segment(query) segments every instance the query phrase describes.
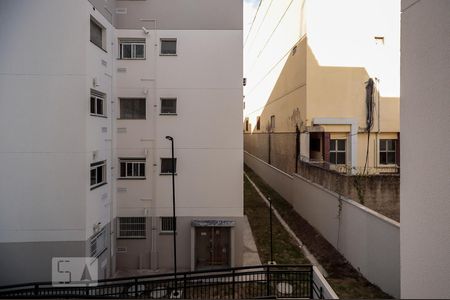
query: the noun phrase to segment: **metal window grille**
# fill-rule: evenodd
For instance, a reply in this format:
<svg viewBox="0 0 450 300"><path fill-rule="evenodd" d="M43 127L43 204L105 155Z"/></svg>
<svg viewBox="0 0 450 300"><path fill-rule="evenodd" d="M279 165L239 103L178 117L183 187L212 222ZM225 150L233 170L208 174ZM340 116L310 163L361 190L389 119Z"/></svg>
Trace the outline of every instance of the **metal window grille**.
<svg viewBox="0 0 450 300"><path fill-rule="evenodd" d="M161 39L161 55L176 55L177 53L177 40L175 39Z"/></svg>
<svg viewBox="0 0 450 300"><path fill-rule="evenodd" d="M145 158L142 158L138 159L120 159L120 178L145 178L146 174L145 170L146 164Z"/></svg>
<svg viewBox="0 0 450 300"><path fill-rule="evenodd" d="M121 98L120 101L120 118L123 119L146 119L146 99L144 98Z"/></svg>
<svg viewBox="0 0 450 300"><path fill-rule="evenodd" d="M137 239L142 238L146 238L146 217L119 217L118 220L118 238L126 238L131 239L135 238Z"/></svg>
<svg viewBox="0 0 450 300"><path fill-rule="evenodd" d="M161 114L176 114L177 112L176 107L177 109L177 99L175 98L161 98Z"/></svg>
<svg viewBox="0 0 450 300"><path fill-rule="evenodd" d="M161 222L161 232L172 232L174 231L173 224L173 217L162 217L160 218Z"/></svg>

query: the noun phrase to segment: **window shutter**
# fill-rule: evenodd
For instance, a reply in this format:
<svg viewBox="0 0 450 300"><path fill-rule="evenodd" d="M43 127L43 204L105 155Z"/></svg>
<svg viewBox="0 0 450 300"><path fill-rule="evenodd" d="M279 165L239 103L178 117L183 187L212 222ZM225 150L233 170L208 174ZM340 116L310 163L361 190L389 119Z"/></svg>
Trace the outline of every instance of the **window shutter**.
<svg viewBox="0 0 450 300"><path fill-rule="evenodd" d="M323 154L324 159L326 162L330 162L330 133L326 132L324 132L323 135Z"/></svg>

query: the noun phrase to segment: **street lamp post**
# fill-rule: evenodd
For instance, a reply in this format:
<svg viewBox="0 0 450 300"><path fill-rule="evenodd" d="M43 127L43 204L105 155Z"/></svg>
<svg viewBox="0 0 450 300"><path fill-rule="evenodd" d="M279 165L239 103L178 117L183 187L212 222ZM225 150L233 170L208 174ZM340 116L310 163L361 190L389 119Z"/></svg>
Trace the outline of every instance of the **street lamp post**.
<svg viewBox="0 0 450 300"><path fill-rule="evenodd" d="M173 216L172 220L173 238L173 244L174 258L173 256L174 264L175 289L173 295L174 299L178 297L177 276L177 271L176 238L176 221L175 200L175 168L174 147L174 141L173 137L169 136L166 136L166 139L171 141L171 162L172 162L171 166L172 184Z"/></svg>

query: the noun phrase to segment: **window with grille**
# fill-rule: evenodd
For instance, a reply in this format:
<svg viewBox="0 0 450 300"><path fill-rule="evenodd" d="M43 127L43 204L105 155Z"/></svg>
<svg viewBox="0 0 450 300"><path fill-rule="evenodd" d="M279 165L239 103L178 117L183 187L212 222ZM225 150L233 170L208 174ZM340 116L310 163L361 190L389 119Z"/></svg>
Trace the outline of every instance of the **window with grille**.
<svg viewBox="0 0 450 300"><path fill-rule="evenodd" d="M145 176L146 159L144 158L122 158L119 160L120 168L120 178L123 179L145 179L146 174Z"/></svg>
<svg viewBox="0 0 450 300"><path fill-rule="evenodd" d="M173 115L177 113L177 99L175 98L161 98L161 114L164 115Z"/></svg>
<svg viewBox="0 0 450 300"><path fill-rule="evenodd" d="M146 99L144 98L121 98L120 101L120 119L146 119Z"/></svg>
<svg viewBox="0 0 450 300"><path fill-rule="evenodd" d="M145 39L120 39L119 42L119 55L120 59L136 60L140 60L145 59Z"/></svg>
<svg viewBox="0 0 450 300"><path fill-rule="evenodd" d="M245 131L249 131L249 119L246 119L245 122Z"/></svg>
<svg viewBox="0 0 450 300"><path fill-rule="evenodd" d="M100 232L93 236L90 240L90 256L93 257L97 257L99 256L107 249L106 230L103 228Z"/></svg>
<svg viewBox="0 0 450 300"><path fill-rule="evenodd" d="M258 116L257 119L256 126L256 130L260 130L260 116Z"/></svg>
<svg viewBox="0 0 450 300"><path fill-rule="evenodd" d="M330 142L330 163L335 164L346 164L346 140L344 139L331 139Z"/></svg>
<svg viewBox="0 0 450 300"><path fill-rule="evenodd" d="M161 232L165 232L167 233L172 232L173 234L174 228L173 217L162 217L160 218L161 224L161 228L160 226ZM175 232L176 230L176 223L175 225Z"/></svg>
<svg viewBox="0 0 450 300"><path fill-rule="evenodd" d="M90 23L90 41L97 46L106 51L105 46L106 45L105 38L105 28L97 21L92 17L91 16Z"/></svg>
<svg viewBox="0 0 450 300"><path fill-rule="evenodd" d="M396 146L397 141L393 139L380 139L379 144L380 148L379 153L379 160L381 165L396 164L396 150L397 144Z"/></svg>
<svg viewBox="0 0 450 300"><path fill-rule="evenodd" d="M91 115L105 117L106 115L106 96L105 94L95 90L91 90L90 103L90 113Z"/></svg>
<svg viewBox="0 0 450 300"><path fill-rule="evenodd" d="M160 55L176 55L177 53L177 40L175 39L161 39L161 50Z"/></svg>
<svg viewBox="0 0 450 300"><path fill-rule="evenodd" d="M146 217L118 217L118 238L135 239L139 239L146 238Z"/></svg>
<svg viewBox="0 0 450 300"><path fill-rule="evenodd" d="M103 185L106 184L106 161L99 161L101 162L92 163L90 169L90 182L91 190Z"/></svg>
<svg viewBox="0 0 450 300"><path fill-rule="evenodd" d="M161 158L161 174L171 174L172 172L172 158ZM177 160L178 159L174 158L174 173L176 173L177 172L176 167Z"/></svg>

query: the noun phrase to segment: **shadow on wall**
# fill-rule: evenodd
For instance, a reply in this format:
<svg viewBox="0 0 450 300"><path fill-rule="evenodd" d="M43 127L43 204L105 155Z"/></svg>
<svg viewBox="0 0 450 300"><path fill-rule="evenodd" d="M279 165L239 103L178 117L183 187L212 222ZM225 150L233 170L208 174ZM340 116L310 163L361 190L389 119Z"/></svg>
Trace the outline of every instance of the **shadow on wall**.
<svg viewBox="0 0 450 300"><path fill-rule="evenodd" d="M365 85L369 78L367 70L363 67L332 67L319 65L317 60L305 37L296 44L291 51L262 110L258 109L250 113L248 128L244 128L244 149L254 155L289 174L295 173L296 167L296 157L298 156L300 139L297 137L296 130L297 125L300 132L317 132L320 136L326 129L321 126L311 126L312 117L329 118L342 118L357 117L359 126L364 128L366 123L366 94ZM380 97L380 110L392 110L392 105L398 105L399 98ZM377 155L371 139L369 148L370 162L376 161ZM383 123L393 124L397 121L388 114L383 114ZM371 130L379 130L377 107L374 117L375 124ZM319 154L325 159L323 152ZM359 150L365 153L366 149ZM383 100L396 100L396 102Z"/></svg>

